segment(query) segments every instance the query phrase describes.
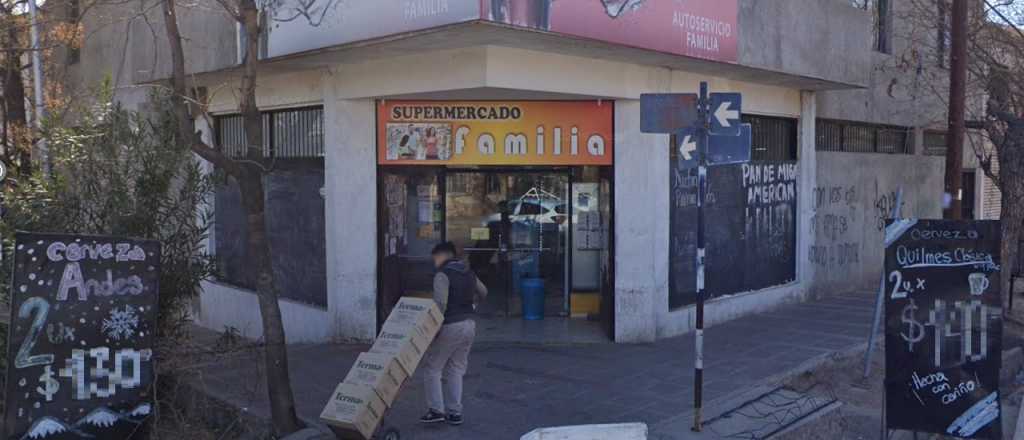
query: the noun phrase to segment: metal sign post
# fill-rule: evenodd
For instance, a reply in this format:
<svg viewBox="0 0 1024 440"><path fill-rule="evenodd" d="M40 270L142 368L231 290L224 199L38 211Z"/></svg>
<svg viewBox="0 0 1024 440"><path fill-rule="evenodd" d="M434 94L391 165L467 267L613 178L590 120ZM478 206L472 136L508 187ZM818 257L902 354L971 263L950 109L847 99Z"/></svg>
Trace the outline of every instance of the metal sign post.
<svg viewBox="0 0 1024 440"><path fill-rule="evenodd" d="M742 95L735 93L708 93L708 83L701 82L699 95L691 94L646 94L641 96L641 132L676 135L678 154L677 167L683 169L697 169L698 174L696 271L694 402L694 423L692 429L697 432L702 431L703 407L703 359L704 307L707 296L705 286L706 231L705 207L708 184L708 166L749 163L751 151L751 126L741 122Z"/></svg>
<svg viewBox="0 0 1024 440"><path fill-rule="evenodd" d="M695 331L694 411L694 422L692 430L699 433L702 429L703 383L703 337L704 323L706 239L704 206L706 198L707 182L707 156L706 151L698 151L698 184L697 207L697 233ZM707 82L701 82L698 106L699 121L697 130L702 146L707 146L709 129L707 86Z"/></svg>
<svg viewBox="0 0 1024 440"><path fill-rule="evenodd" d="M871 362L875 340L881 321L883 311L886 279L886 275L883 270L880 281L880 285L877 294L873 317L872 326L870 331L864 359L862 380L866 383L871 371ZM896 202L892 209L891 215L891 219L898 220L901 218L901 210L903 194L903 189L901 186L897 193ZM885 241L885 245L888 246L890 238L887 227Z"/></svg>

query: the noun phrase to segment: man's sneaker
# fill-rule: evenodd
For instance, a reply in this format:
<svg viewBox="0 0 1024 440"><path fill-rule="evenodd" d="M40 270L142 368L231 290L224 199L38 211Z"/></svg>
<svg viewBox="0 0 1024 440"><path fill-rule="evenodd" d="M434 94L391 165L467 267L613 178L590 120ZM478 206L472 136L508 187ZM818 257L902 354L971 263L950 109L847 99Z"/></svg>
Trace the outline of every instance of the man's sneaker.
<svg viewBox="0 0 1024 440"><path fill-rule="evenodd" d="M426 424L438 423L446 421L445 415L439 412L433 410L429 410L427 414L420 418L420 422Z"/></svg>
<svg viewBox="0 0 1024 440"><path fill-rule="evenodd" d="M455 426L463 424L463 418L461 414L448 414L446 418L447 423L450 425L455 425Z"/></svg>

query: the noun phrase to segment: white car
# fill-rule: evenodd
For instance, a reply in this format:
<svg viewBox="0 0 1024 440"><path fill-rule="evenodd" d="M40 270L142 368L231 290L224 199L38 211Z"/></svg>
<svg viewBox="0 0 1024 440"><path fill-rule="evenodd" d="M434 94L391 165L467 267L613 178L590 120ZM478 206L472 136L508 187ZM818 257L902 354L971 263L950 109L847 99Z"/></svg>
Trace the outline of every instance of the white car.
<svg viewBox="0 0 1024 440"><path fill-rule="evenodd" d="M567 205L559 200L530 199L525 198L518 200L508 202L509 216L509 221L513 223L532 221L544 224L556 224L560 226L565 225L567 218ZM484 223L485 226L501 221L501 213L494 213L487 217Z"/></svg>

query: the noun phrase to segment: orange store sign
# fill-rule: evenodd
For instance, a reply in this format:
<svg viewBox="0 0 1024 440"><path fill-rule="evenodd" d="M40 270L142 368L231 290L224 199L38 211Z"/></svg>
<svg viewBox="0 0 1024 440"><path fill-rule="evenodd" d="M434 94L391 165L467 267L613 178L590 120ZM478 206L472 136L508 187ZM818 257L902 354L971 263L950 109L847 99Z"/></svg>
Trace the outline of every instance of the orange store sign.
<svg viewBox="0 0 1024 440"><path fill-rule="evenodd" d="M580 101L387 101L378 105L378 163L384 165L611 165L613 160L613 129L614 107L612 102Z"/></svg>

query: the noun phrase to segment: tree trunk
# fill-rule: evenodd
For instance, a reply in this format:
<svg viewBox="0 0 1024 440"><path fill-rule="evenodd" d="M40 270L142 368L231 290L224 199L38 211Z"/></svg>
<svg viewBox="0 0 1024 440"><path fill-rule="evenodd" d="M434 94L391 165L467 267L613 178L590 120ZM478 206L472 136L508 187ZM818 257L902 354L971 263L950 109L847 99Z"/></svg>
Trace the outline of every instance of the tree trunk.
<svg viewBox="0 0 1024 440"><path fill-rule="evenodd" d="M1001 291L1003 295L1003 309L1009 312L1009 299L1012 294L1011 287L1011 281L1018 265L1018 244L1020 240L1021 226L1024 221L1024 204L1021 199L1024 195L1017 191L1003 191L1001 196L1002 202L1001 227L1001 269L1000 273ZM1024 307L1024 303L1016 302L1014 315L1020 315ZM1017 192L1017 194L1011 194L1011 192Z"/></svg>
<svg viewBox="0 0 1024 440"><path fill-rule="evenodd" d="M246 210L248 227L248 244L249 258L256 272L256 284L263 327L265 350L264 355L268 394L273 422L276 434L282 436L300 430L301 426L296 415L294 397L290 381L287 346L272 266L271 252L266 232L267 228L265 212L265 194L261 171L248 169L239 180L242 200Z"/></svg>
<svg viewBox="0 0 1024 440"><path fill-rule="evenodd" d="M25 92L21 66L21 57L14 53L8 53L5 58L6 64L2 69L4 74L2 95L4 100L4 136L5 146L13 146L13 149L4 149L4 159L8 165L18 164L17 168L19 176L27 176L31 174L31 147L20 144L27 139L19 138L17 134L23 134L22 129L27 128L27 111L25 105ZM6 40L13 48L19 45L18 39L17 26L11 26Z"/></svg>
<svg viewBox="0 0 1024 440"><path fill-rule="evenodd" d="M282 436L301 429L295 410L294 397L290 381L286 341L272 266L271 252L267 238L263 176L268 170L260 165L268 160L264 153L263 119L256 100L256 81L260 33L258 8L254 0L239 0L239 12L246 38L246 53L240 87L240 110L242 114L247 146L245 153L247 161L243 166L239 184L244 205L247 210L249 255L257 274L256 284L259 297L265 344L265 359L269 399L276 433Z"/></svg>
<svg viewBox="0 0 1024 440"><path fill-rule="evenodd" d="M1002 267L1000 278L1004 301L1004 310L1009 313L1009 297L1014 293L1010 290L1011 280L1018 265L1018 243L1022 236L1021 228L1024 224L1024 121L1008 121L1007 128L1001 137L1002 141L999 145L999 178L1002 204L1001 209L1001 229L1002 233L1001 256ZM1015 304L1014 316L1024 316L1024 304Z"/></svg>
<svg viewBox="0 0 1024 440"><path fill-rule="evenodd" d="M176 8L173 0L164 0L165 26L172 59L172 87L175 94L174 109L182 142L188 142L194 152L224 171L238 182L247 219L249 260L257 274L256 283L265 344L265 365L268 396L275 433L281 437L299 430L301 425L296 415L293 392L291 388L286 341L272 266L270 248L267 239L263 175L268 169L264 168L262 120L256 101L256 69L259 34L258 13L254 0L241 0L236 18L246 29L248 46L240 87L240 109L243 115L247 145L244 161L229 157L221 150L204 143L194 130L186 100L190 95L186 85L185 62L181 35L177 25Z"/></svg>

